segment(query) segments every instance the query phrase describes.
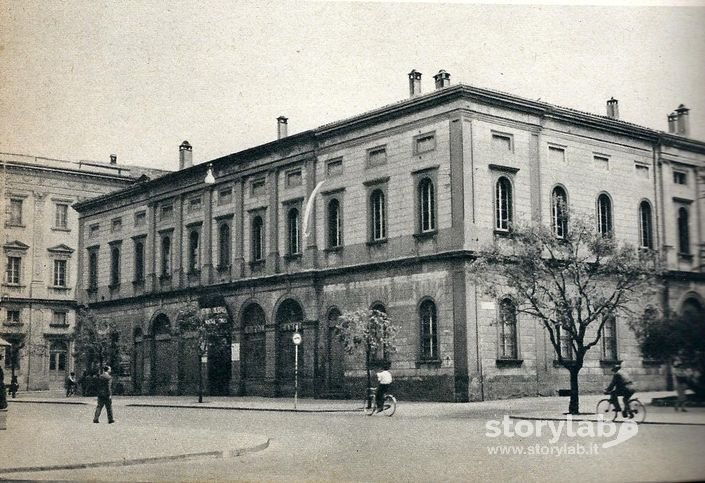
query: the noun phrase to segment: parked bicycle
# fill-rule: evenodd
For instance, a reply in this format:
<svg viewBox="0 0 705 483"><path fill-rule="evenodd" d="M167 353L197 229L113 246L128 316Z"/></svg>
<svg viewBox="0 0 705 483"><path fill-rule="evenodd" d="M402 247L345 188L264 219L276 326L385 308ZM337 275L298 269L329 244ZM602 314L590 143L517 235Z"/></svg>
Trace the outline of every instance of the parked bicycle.
<svg viewBox="0 0 705 483"><path fill-rule="evenodd" d="M626 421L633 421L638 424L644 422L646 415L646 410L644 404L640 402L638 398L629 399L626 418L613 402L610 398L606 398L599 401L596 407L596 413L598 416L602 415L605 420L614 421L621 417Z"/></svg>
<svg viewBox="0 0 705 483"><path fill-rule="evenodd" d="M391 394L387 393L384 397L384 407L379 411L377 411L376 392L376 388L369 388L367 396L363 402L363 410L367 415L371 415L376 412L380 412L389 417L390 417L396 412L397 399Z"/></svg>

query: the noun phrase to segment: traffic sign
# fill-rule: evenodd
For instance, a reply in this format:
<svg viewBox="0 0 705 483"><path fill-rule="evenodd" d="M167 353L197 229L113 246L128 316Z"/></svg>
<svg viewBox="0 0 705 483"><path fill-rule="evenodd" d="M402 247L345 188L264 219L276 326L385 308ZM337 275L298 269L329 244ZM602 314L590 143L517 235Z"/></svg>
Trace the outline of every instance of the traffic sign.
<svg viewBox="0 0 705 483"><path fill-rule="evenodd" d="M295 345L300 345L302 341L302 338L300 333L296 332L292 337L292 340Z"/></svg>

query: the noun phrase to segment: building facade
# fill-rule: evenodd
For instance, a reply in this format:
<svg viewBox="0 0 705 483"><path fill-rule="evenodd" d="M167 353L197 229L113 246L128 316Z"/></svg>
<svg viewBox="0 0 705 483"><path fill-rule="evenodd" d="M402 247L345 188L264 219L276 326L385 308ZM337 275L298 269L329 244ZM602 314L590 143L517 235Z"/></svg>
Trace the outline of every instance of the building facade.
<svg viewBox="0 0 705 483"><path fill-rule="evenodd" d="M410 97L401 102L287 137L287 118L278 118L279 140L191 167L191 145L181 144L179 171L126 190L80 202L79 295L97 315L114 319L131 349L129 375L122 380L133 394L173 394L194 392L199 368L192 335L179 330L179 313L187 305L197 305L205 317L214 312L226 314L232 327L226 344L208 352L205 374L209 393L239 395L287 395L293 392L295 349L290 339L296 330L303 335L298 351L300 389L307 395L353 397L363 393L366 382L364 357L345 354L333 330L338 316L348 310L375 308L384 311L401 329L391 361L396 394L405 399L461 401L554 393L568 386L568 371L558 366L548 336L537 321L518 316L509 337L498 332L507 301L489 299L467 272L475 251L505 233L516 219L551 224L554 199L563 199L572 210L595 215L601 229L608 230L619 240L661 251L670 269L666 299L672 307L705 318L705 217L705 143L688 138L687 108L669 116L669 133L619 121L617 100L609 100L605 117L465 85L450 85L449 73L438 72L434 91L421 95L421 73L409 73ZM601 349L592 349L581 375L581 389L595 391L606 386L612 364L620 359L641 390L661 388L666 385L666 369L642 358L625 320L616 320Z"/></svg>
<svg viewBox="0 0 705 483"><path fill-rule="evenodd" d="M2 261L3 277L0 289L0 336L14 345L3 349L6 383L10 384L13 371L13 352L17 351L19 359L14 371L21 390L40 390L63 387L65 377L73 367L71 336L75 320L76 296L75 285L79 278L78 263L79 228L78 215L72 208L73 203L120 189L133 184L142 176L154 176L165 172L117 164L117 157L112 157L109 163L87 162L73 162L14 154L0 153L1 195Z"/></svg>

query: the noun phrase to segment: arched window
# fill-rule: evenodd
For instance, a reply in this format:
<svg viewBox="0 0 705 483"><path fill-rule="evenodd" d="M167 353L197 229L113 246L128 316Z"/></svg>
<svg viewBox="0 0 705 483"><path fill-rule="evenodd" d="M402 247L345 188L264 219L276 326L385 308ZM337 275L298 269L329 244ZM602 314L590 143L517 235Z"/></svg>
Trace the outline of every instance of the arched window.
<svg viewBox="0 0 705 483"><path fill-rule="evenodd" d="M613 232L612 217L612 210L611 201L608 195L603 193L598 197L597 208L597 212L598 232L604 237L611 237Z"/></svg>
<svg viewBox="0 0 705 483"><path fill-rule="evenodd" d="M221 223L218 230L218 263L220 268L225 268L230 266L231 246L231 231L228 223Z"/></svg>
<svg viewBox="0 0 705 483"><path fill-rule="evenodd" d="M252 222L252 255L253 261L260 261L264 260L264 224L263 220L261 216L256 216Z"/></svg>
<svg viewBox="0 0 705 483"><path fill-rule="evenodd" d="M115 286L119 285L120 281L120 248L117 244L111 247L111 270L110 285Z"/></svg>
<svg viewBox="0 0 705 483"><path fill-rule="evenodd" d="M428 178L424 178L418 185L419 215L419 228L421 233L431 232L436 230L435 199L435 188L432 180Z"/></svg>
<svg viewBox="0 0 705 483"><path fill-rule="evenodd" d="M329 201L327 210L328 218L328 248L335 248L342 245L342 226L339 200L334 198Z"/></svg>
<svg viewBox="0 0 705 483"><path fill-rule="evenodd" d="M189 241L188 272L193 273L197 272L199 268L199 253L200 235L198 231L194 230L189 233Z"/></svg>
<svg viewBox="0 0 705 483"><path fill-rule="evenodd" d="M687 207L681 207L678 211L677 221L678 229L679 250L679 254L684 255L690 255L689 223L689 215Z"/></svg>
<svg viewBox="0 0 705 483"><path fill-rule="evenodd" d="M510 181L505 177L500 177L496 184L496 198L495 202L496 216L496 222L495 229L502 231L509 231L512 220L512 213L513 209L512 204L512 189Z"/></svg>
<svg viewBox="0 0 705 483"><path fill-rule="evenodd" d="M641 201L639 208L640 230L640 246L643 248L653 249L653 242L652 213L651 206L648 201Z"/></svg>
<svg viewBox="0 0 705 483"><path fill-rule="evenodd" d="M614 315L608 315L605 319L602 331L602 358L606 361L614 361L618 360L617 351L617 345L616 322Z"/></svg>
<svg viewBox="0 0 705 483"><path fill-rule="evenodd" d="M171 271L171 242L169 236L163 236L161 244L161 276L169 276Z"/></svg>
<svg viewBox="0 0 705 483"><path fill-rule="evenodd" d="M499 314L500 321L499 326L499 359L518 359L517 329L517 316L516 307L513 301L509 298L505 298L500 301Z"/></svg>
<svg viewBox="0 0 705 483"><path fill-rule="evenodd" d="M386 215L385 196L382 190L378 189L372 192L370 200L371 204L371 220L372 240L375 241L386 239Z"/></svg>
<svg viewBox="0 0 705 483"><path fill-rule="evenodd" d="M382 345L377 348L375 353L371 354L372 362L378 363L383 361L387 361L388 353L386 346ZM380 303L372 305L371 310L376 311L386 314L386 309L384 305Z"/></svg>
<svg viewBox="0 0 705 483"><path fill-rule="evenodd" d="M568 212L567 195L565 191L562 187L558 186L554 188L552 195L552 225L554 233L557 237L562 239L566 237L568 226Z"/></svg>
<svg viewBox="0 0 705 483"><path fill-rule="evenodd" d="M432 300L425 300L421 305L419 309L420 325L420 338L421 360L440 360L438 346L439 342L438 337L438 326L436 306Z"/></svg>
<svg viewBox="0 0 705 483"><path fill-rule="evenodd" d="M301 254L300 239L300 222L299 211L295 208L291 208L288 212L287 216L288 254L292 255Z"/></svg>

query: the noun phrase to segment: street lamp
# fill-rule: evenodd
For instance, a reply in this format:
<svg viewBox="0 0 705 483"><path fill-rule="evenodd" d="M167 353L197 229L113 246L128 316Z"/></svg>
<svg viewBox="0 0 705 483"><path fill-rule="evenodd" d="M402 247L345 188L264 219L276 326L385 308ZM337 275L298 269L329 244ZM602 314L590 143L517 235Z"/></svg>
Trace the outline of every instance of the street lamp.
<svg viewBox="0 0 705 483"><path fill-rule="evenodd" d="M198 402L201 403L203 402L203 366L207 361L208 338L206 334L200 331L199 332L199 353L200 357L199 362L199 395Z"/></svg>

